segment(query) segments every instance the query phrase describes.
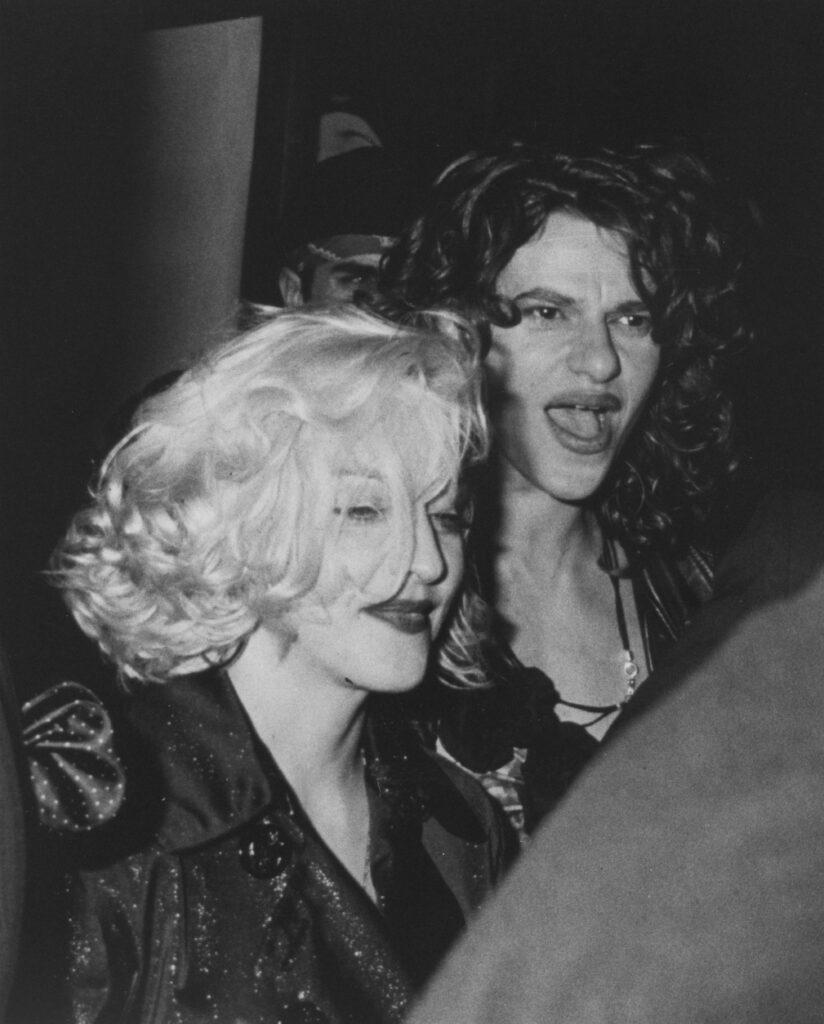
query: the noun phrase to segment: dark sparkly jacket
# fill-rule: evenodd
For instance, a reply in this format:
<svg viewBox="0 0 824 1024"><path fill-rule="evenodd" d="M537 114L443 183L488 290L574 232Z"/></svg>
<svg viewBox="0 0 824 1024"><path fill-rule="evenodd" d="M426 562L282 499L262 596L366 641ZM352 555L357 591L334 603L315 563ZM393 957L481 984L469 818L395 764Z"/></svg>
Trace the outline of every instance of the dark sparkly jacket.
<svg viewBox="0 0 824 1024"><path fill-rule="evenodd" d="M119 848L108 852L108 862L80 873L75 900L71 984L76 1022L103 1024L374 1024L399 1021L412 993L426 979L501 874L513 851L501 814L474 780L411 740L405 723L392 717L392 702L372 700L365 746L371 817L370 856L378 907L373 904L316 833L269 754L258 741L225 674L215 671L148 689L132 699L120 735L128 740L127 803L117 832Z"/></svg>
<svg viewBox="0 0 824 1024"><path fill-rule="evenodd" d="M499 642L500 659L494 667L498 682L491 690L439 692L430 698L439 711L429 711L428 717L435 720L439 747L457 762L479 777L489 792L502 804L520 836L530 833L559 800L601 744L581 725L558 719L559 694L552 680L542 670L522 665L504 642ZM653 670L685 632L693 615L712 596L713 574L710 556L696 548L689 548L684 558L676 561L654 553L632 557L626 574L631 580L645 645L645 660ZM653 676L644 688L656 685Z"/></svg>

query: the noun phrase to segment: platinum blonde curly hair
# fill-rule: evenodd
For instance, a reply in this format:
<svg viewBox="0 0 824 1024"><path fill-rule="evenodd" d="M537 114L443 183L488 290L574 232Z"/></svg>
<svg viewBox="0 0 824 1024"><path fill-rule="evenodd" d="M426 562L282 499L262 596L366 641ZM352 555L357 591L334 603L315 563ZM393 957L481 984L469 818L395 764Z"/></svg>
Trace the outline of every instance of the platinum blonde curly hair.
<svg viewBox="0 0 824 1024"><path fill-rule="evenodd" d="M107 456L92 492L92 503L75 516L52 558L51 573L80 627L128 677L152 681L229 660L262 621L277 628L287 612L316 587L326 544L334 533L335 482L348 460L376 458L399 509L386 553L399 589L409 569L414 541L410 525L414 499L438 480L449 481L487 453L487 427L480 399L478 359L466 328L443 319L443 330L404 327L353 307L282 313L214 349L164 391L140 405L131 429ZM482 641L474 632L481 620L473 593L462 593L438 653L442 677L455 685L476 685L485 682L476 652Z"/></svg>

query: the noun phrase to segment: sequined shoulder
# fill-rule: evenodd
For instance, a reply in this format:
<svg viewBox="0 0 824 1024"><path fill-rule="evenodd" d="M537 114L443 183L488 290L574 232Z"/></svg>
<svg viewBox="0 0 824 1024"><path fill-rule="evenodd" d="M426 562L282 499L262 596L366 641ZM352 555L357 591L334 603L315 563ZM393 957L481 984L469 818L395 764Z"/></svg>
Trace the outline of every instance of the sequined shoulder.
<svg viewBox="0 0 824 1024"><path fill-rule="evenodd" d="M113 728L108 712L99 699L88 689L74 682L66 681L48 690L26 703L22 710L24 746L39 817L42 824L56 830L78 833L88 831L113 819L121 808L125 793L125 774L113 747Z"/></svg>

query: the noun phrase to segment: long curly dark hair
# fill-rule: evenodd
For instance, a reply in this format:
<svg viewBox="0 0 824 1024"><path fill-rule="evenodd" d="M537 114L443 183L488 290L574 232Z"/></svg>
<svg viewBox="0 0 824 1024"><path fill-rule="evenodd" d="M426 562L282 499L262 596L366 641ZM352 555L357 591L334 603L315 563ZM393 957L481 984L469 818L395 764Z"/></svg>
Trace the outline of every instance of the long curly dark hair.
<svg viewBox="0 0 824 1024"><path fill-rule="evenodd" d="M435 183L422 214L411 224L384 261L380 290L397 316L440 306L456 310L487 332L489 324L503 327L516 325L520 314L513 304L496 293L497 279L516 251L539 232L551 212L572 211L625 239L633 283L652 314L654 339L661 347L661 365L644 413L595 499L604 529L635 548L678 549L690 540L697 526L706 522L717 485L729 477L737 462L733 449L731 403L723 382L729 354L738 350L747 336L736 294L741 260L734 244L731 218L703 161L681 148L641 144L622 154L606 148L584 156L542 151L516 142L482 153L471 153L449 166Z"/></svg>

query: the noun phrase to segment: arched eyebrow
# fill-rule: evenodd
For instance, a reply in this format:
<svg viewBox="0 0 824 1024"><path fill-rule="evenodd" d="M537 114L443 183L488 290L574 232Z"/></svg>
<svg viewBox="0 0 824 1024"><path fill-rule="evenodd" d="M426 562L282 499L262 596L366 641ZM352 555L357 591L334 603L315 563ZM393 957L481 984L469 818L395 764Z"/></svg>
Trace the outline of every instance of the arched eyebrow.
<svg viewBox="0 0 824 1024"><path fill-rule="evenodd" d="M646 303L639 299L634 300L628 300L617 305L611 312L621 314L649 314L649 309Z"/></svg>
<svg viewBox="0 0 824 1024"><path fill-rule="evenodd" d="M377 470L349 466L341 468L337 475L338 479L345 478L354 478L380 482L384 482L385 478L384 474Z"/></svg>
<svg viewBox="0 0 824 1024"><path fill-rule="evenodd" d="M345 468L336 474L333 492L335 503L349 503L362 499L379 496L388 501L390 500L390 488L386 477L379 472L354 468Z"/></svg>
<svg viewBox="0 0 824 1024"><path fill-rule="evenodd" d="M564 308L573 308L578 305L577 301L573 298L557 291L543 287L537 287L520 293L515 296L510 298L509 301L516 302L524 300L534 300L544 302Z"/></svg>
<svg viewBox="0 0 824 1024"><path fill-rule="evenodd" d="M453 477L438 476L432 479L416 496L416 500L421 501L427 505L438 500L454 488L456 495L458 490L457 478Z"/></svg>

